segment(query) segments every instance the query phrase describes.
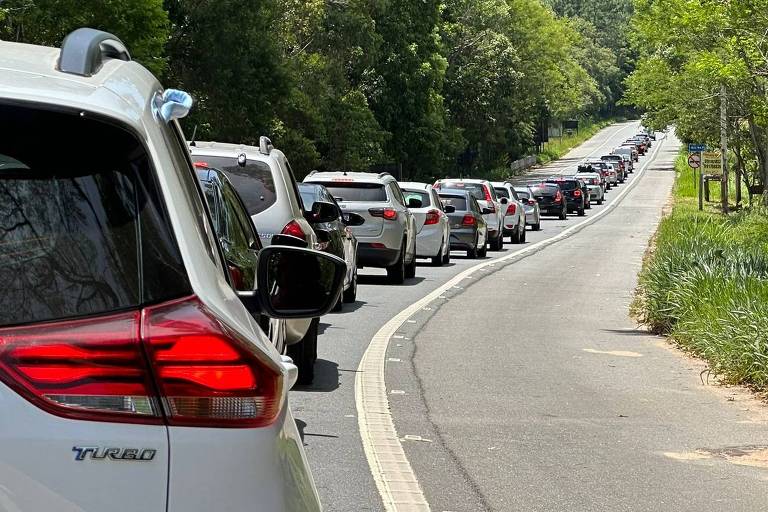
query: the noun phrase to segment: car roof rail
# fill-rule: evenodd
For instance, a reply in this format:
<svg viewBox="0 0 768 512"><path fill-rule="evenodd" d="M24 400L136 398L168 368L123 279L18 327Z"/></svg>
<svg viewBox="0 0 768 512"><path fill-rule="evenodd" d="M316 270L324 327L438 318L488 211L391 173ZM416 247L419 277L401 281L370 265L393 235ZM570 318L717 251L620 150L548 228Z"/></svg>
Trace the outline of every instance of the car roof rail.
<svg viewBox="0 0 768 512"><path fill-rule="evenodd" d="M265 155L269 155L274 148L273 144L269 138L265 136L261 136L259 139L259 152Z"/></svg>
<svg viewBox="0 0 768 512"><path fill-rule="evenodd" d="M318 173L318 171L317 170L313 170L308 173L307 177L312 176Z"/></svg>
<svg viewBox="0 0 768 512"><path fill-rule="evenodd" d="M394 177L388 172L382 172L378 174L379 179L380 178L389 177Z"/></svg>
<svg viewBox="0 0 768 512"><path fill-rule="evenodd" d="M130 54L121 40L112 34L91 28L80 28L67 35L61 46L58 70L65 73L88 77L92 76L98 72L106 59L118 59L124 61L131 61Z"/></svg>

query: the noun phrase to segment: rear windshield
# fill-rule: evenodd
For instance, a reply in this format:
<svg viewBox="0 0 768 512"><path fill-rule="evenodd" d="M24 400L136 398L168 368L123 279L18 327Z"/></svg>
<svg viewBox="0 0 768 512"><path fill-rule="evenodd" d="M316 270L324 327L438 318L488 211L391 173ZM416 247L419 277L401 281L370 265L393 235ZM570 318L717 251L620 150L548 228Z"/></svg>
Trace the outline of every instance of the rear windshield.
<svg viewBox="0 0 768 512"><path fill-rule="evenodd" d="M134 136L123 129L77 114L57 113L26 107L0 106L0 226L0 325L20 324L107 313L191 294L191 289L147 153Z"/></svg>
<svg viewBox="0 0 768 512"><path fill-rule="evenodd" d="M311 185L303 184L298 184L299 190L304 207L308 211L310 211L315 202L319 200L318 191L316 187Z"/></svg>
<svg viewBox="0 0 768 512"><path fill-rule="evenodd" d="M430 195L424 191L414 191L402 189L402 190L406 200L406 205L410 199L413 198L421 200L422 207L430 207L431 203Z"/></svg>
<svg viewBox="0 0 768 512"><path fill-rule="evenodd" d="M520 199L530 199L530 193L527 191L521 191L517 189L516 188L516 193Z"/></svg>
<svg viewBox="0 0 768 512"><path fill-rule="evenodd" d="M582 187L575 181L557 181L556 183L561 189L562 190L573 190Z"/></svg>
<svg viewBox="0 0 768 512"><path fill-rule="evenodd" d="M540 195L545 194L549 195L551 194L555 194L558 189L558 185L539 185L531 187L534 195Z"/></svg>
<svg viewBox="0 0 768 512"><path fill-rule="evenodd" d="M328 182L323 184L335 199L340 202L387 202L387 196L384 185L376 183L346 182Z"/></svg>
<svg viewBox="0 0 768 512"><path fill-rule="evenodd" d="M250 215L255 215L264 211L276 202L276 191L271 169L268 164L260 161L248 160L244 166L239 165L236 157L192 156L196 162L204 163L209 167L219 169L225 172L230 181L237 191Z"/></svg>
<svg viewBox="0 0 768 512"><path fill-rule="evenodd" d="M509 199L510 195L507 189L502 187L496 187L495 190L496 193L499 198L505 198Z"/></svg>
<svg viewBox="0 0 768 512"><path fill-rule="evenodd" d="M447 182L440 184L440 190L460 190L469 192L475 199L484 201L486 196L483 185L478 183Z"/></svg>
<svg viewBox="0 0 768 512"><path fill-rule="evenodd" d="M447 206L449 205L454 207L458 211L464 211L468 210L466 197L461 196L457 196L445 195L440 194L440 198L442 203Z"/></svg>

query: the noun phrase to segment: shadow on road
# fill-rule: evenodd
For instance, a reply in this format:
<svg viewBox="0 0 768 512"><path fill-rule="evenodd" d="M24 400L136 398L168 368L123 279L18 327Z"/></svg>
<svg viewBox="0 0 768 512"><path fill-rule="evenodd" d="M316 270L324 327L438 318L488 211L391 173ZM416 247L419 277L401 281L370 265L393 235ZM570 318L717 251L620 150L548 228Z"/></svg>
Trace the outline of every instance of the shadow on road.
<svg viewBox="0 0 768 512"><path fill-rule="evenodd" d="M384 275L358 275L358 283L361 284L389 285L390 283L388 277ZM413 278L406 279L402 286L415 286L419 284L426 279L423 277L417 276Z"/></svg>
<svg viewBox="0 0 768 512"><path fill-rule="evenodd" d="M336 390L339 386L339 371L337 363L323 359L317 359L315 365L315 374L313 384L309 385L296 386L294 389L298 391L309 392L330 392Z"/></svg>
<svg viewBox="0 0 768 512"><path fill-rule="evenodd" d="M616 334L627 336L653 336L653 334L645 330L641 329L602 329L602 331L607 333Z"/></svg>

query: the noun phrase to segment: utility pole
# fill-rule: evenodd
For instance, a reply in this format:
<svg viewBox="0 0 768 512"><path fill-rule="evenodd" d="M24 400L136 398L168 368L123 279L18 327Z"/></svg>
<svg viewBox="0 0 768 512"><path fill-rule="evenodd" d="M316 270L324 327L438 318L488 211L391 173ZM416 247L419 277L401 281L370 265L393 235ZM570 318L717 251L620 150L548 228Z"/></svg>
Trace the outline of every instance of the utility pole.
<svg viewBox="0 0 768 512"><path fill-rule="evenodd" d="M727 155L727 92L725 84L721 84L720 91L720 121L721 143L721 162L722 170L721 193L723 214L727 214L729 209L728 187L729 183Z"/></svg>

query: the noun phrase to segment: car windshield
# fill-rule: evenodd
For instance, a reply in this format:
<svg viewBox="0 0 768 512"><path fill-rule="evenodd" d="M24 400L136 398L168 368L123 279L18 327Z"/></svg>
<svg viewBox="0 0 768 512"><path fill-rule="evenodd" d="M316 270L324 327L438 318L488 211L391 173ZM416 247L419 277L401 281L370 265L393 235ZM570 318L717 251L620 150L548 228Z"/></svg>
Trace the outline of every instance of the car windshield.
<svg viewBox="0 0 768 512"><path fill-rule="evenodd" d="M340 182L335 181L323 183L332 196L339 202L387 202L387 194L384 185L376 183L354 182Z"/></svg>
<svg viewBox="0 0 768 512"><path fill-rule="evenodd" d="M538 185L531 187L534 194L535 195L548 194L546 195L555 194L559 189L558 185L541 184L543 185Z"/></svg>
<svg viewBox="0 0 768 512"><path fill-rule="evenodd" d="M452 206L458 211L466 211L468 206L466 197L461 196L447 195L440 194L440 198L443 204L447 206Z"/></svg>
<svg viewBox="0 0 768 512"><path fill-rule="evenodd" d="M407 204L410 199L417 199L421 201L423 207L429 207L431 204L430 195L426 191L422 191L410 190L403 189L403 193Z"/></svg>
<svg viewBox="0 0 768 512"><path fill-rule="evenodd" d="M580 186L576 181L565 180L561 180L563 181L557 180L559 181L554 181L550 183L555 183L559 186L561 190L573 190L581 187Z"/></svg>
<svg viewBox="0 0 768 512"><path fill-rule="evenodd" d="M5 121L0 126L0 281L4 290L0 294L0 326L84 316L122 310L191 293L191 289L148 156L140 142L124 129L95 120L82 119L79 115L0 105L0 117ZM46 140L46 151L40 151L39 140Z"/></svg>
<svg viewBox="0 0 768 512"><path fill-rule="evenodd" d="M224 171L243 202L250 215L255 215L264 211L275 203L277 199L273 176L269 165L263 162L254 160L247 160L244 166L239 165L237 157L203 156L193 156L194 160L201 164Z"/></svg>
<svg viewBox="0 0 768 512"><path fill-rule="evenodd" d="M522 199L530 199L530 193L527 191L522 191L518 189L516 189L516 192L519 198Z"/></svg>
<svg viewBox="0 0 768 512"><path fill-rule="evenodd" d="M509 199L510 197L509 191L506 188L502 187L495 187L495 191L498 197L501 198L505 198Z"/></svg>
<svg viewBox="0 0 768 512"><path fill-rule="evenodd" d="M479 183L453 182L444 182L440 184L440 190L461 190L469 192L475 199L485 201L485 191L483 185Z"/></svg>

